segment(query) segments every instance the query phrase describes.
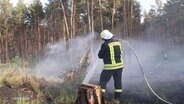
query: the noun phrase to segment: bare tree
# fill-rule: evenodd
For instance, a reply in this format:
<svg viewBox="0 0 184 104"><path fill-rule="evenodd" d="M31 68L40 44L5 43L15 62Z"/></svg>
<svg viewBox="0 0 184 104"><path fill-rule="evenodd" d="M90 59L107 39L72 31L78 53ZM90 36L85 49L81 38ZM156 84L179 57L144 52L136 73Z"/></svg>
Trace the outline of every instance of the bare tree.
<svg viewBox="0 0 184 104"><path fill-rule="evenodd" d="M61 3L61 8L62 6L64 20L66 32L67 34L67 38L65 39L69 39L70 37L69 28L67 20L64 6L62 2Z"/></svg>
<svg viewBox="0 0 184 104"><path fill-rule="evenodd" d="M91 25L92 27L91 23L91 19L90 6L90 2L89 1L91 0L87 0L87 7L88 19L88 28L90 33L92 30L92 28Z"/></svg>
<svg viewBox="0 0 184 104"><path fill-rule="evenodd" d="M112 13L112 18L111 22L112 22L111 28L114 29L114 20L116 9L116 0L113 0L113 4Z"/></svg>
<svg viewBox="0 0 184 104"><path fill-rule="evenodd" d="M102 32L103 28L103 23L102 10L102 3L101 2L103 1L99 0L100 10L100 17L101 29Z"/></svg>

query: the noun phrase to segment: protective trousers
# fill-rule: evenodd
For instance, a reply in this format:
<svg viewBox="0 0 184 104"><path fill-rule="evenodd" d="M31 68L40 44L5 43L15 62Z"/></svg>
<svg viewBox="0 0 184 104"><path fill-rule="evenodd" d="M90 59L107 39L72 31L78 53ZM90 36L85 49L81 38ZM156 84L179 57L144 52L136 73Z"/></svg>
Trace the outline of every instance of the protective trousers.
<svg viewBox="0 0 184 104"><path fill-rule="evenodd" d="M100 77L100 85L102 89L102 92L105 92L105 89L107 84L112 76L113 76L114 82L114 88L115 86L114 95L115 99L120 99L121 98L122 88L122 79L121 81L122 73L122 69L124 68L119 68L121 69L113 70L103 70Z"/></svg>

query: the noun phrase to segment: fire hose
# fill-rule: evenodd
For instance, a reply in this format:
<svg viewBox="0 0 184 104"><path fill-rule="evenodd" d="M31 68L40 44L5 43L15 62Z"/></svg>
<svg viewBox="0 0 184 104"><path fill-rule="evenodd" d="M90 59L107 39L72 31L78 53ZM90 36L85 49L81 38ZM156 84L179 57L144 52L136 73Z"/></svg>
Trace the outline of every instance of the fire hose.
<svg viewBox="0 0 184 104"><path fill-rule="evenodd" d="M139 65L139 67L143 76L146 83L149 88L154 95L159 99L164 102L168 104L174 104L164 99L157 94L153 89L148 81L148 80L143 70L143 68L136 53L135 50L130 43L122 39L119 40L123 42L124 42L130 47L134 54Z"/></svg>

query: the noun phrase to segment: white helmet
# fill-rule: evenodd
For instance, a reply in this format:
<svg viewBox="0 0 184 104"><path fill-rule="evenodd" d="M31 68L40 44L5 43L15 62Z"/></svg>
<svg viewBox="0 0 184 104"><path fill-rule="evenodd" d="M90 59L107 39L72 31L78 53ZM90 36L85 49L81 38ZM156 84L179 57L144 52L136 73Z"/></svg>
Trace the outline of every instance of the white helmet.
<svg viewBox="0 0 184 104"><path fill-rule="evenodd" d="M100 35L101 39L103 39L107 40L112 38L113 36L114 35L110 32L108 31L110 30L106 30L102 31Z"/></svg>

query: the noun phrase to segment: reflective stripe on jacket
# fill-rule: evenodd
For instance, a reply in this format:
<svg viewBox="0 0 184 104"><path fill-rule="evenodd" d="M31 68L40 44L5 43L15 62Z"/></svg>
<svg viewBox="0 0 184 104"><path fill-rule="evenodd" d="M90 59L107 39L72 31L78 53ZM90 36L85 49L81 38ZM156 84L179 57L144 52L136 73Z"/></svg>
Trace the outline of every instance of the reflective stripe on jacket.
<svg viewBox="0 0 184 104"><path fill-rule="evenodd" d="M113 39L109 40L108 40L104 42L101 46L101 48L98 54L99 58L102 58L104 63L104 70L114 70L119 69L124 67L122 57L122 46L120 42L115 40L111 40Z"/></svg>

